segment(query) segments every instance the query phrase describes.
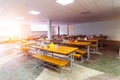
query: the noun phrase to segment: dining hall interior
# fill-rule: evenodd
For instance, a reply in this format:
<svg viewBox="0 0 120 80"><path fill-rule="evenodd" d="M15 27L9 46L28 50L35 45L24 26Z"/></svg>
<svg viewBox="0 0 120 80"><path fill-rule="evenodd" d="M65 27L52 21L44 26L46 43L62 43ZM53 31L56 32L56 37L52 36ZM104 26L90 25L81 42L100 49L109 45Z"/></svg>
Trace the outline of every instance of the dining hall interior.
<svg viewBox="0 0 120 80"><path fill-rule="evenodd" d="M0 11L0 80L120 80L120 0L29 0L31 1L25 0L0 0L0 6L1 4Z"/></svg>

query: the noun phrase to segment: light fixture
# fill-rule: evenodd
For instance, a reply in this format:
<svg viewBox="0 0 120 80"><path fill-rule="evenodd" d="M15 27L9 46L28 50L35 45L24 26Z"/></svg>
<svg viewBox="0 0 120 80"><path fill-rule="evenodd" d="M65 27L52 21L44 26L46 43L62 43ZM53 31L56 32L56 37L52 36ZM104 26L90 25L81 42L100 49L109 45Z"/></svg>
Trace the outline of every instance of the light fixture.
<svg viewBox="0 0 120 80"><path fill-rule="evenodd" d="M56 2L63 5L66 5L74 2L74 0L57 0Z"/></svg>
<svg viewBox="0 0 120 80"><path fill-rule="evenodd" d="M16 19L17 19L21 20L25 18L23 17L16 17Z"/></svg>
<svg viewBox="0 0 120 80"><path fill-rule="evenodd" d="M40 12L36 11L31 11L28 13L36 15L40 14Z"/></svg>

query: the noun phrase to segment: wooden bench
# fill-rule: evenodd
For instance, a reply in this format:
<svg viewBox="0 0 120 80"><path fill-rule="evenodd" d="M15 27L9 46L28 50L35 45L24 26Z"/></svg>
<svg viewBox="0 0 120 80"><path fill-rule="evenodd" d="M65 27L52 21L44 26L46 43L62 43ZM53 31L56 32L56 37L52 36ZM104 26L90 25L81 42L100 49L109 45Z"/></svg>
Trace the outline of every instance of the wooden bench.
<svg viewBox="0 0 120 80"><path fill-rule="evenodd" d="M79 54L75 53L74 56L76 58L80 58L82 56Z"/></svg>
<svg viewBox="0 0 120 80"><path fill-rule="evenodd" d="M68 61L59 59L57 58L52 57L40 54L36 54L32 55L32 57L36 58L45 62L47 62L53 64L57 66L63 67L67 65L68 63Z"/></svg>
<svg viewBox="0 0 120 80"><path fill-rule="evenodd" d="M98 51L97 46L96 44L91 44L90 47L90 51L93 51L93 53L97 53L95 52Z"/></svg>
<svg viewBox="0 0 120 80"><path fill-rule="evenodd" d="M87 52L84 50L77 49L76 52L77 53L81 54L82 55L86 54Z"/></svg>
<svg viewBox="0 0 120 80"><path fill-rule="evenodd" d="M81 56L81 61L85 61L83 59L83 54L84 56L87 52L84 50L82 50L78 49L77 51L76 49L76 54L73 56L78 55L76 57L78 58L79 55L79 59Z"/></svg>

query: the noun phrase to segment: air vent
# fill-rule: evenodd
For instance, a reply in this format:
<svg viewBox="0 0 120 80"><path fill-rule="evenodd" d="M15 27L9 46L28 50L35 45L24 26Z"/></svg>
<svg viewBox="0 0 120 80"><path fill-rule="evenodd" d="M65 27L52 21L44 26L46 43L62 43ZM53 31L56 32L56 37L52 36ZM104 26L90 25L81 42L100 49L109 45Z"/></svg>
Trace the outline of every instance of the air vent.
<svg viewBox="0 0 120 80"><path fill-rule="evenodd" d="M81 12L81 14L85 15L86 14L90 14L90 12L88 11L84 11L86 12Z"/></svg>

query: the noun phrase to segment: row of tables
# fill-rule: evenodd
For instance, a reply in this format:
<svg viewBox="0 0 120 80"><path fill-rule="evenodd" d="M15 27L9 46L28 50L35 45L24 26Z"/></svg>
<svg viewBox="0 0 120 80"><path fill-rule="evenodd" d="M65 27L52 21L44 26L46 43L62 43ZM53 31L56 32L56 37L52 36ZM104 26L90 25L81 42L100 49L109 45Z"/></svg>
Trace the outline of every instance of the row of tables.
<svg viewBox="0 0 120 80"><path fill-rule="evenodd" d="M98 51L98 40L81 40L78 42L61 42L61 44L70 45L74 45L80 47L81 47L81 46L85 48L86 46L87 50L87 59L90 59L90 45L93 43L95 43L97 48L96 48Z"/></svg>
<svg viewBox="0 0 120 80"><path fill-rule="evenodd" d="M87 59L91 58L90 57L90 44L95 43L96 44L96 48L98 52L98 40L79 40L79 42L71 42L67 41L61 42L59 43L62 44L66 46L73 45L74 47L74 45L78 47L78 48L81 47L87 48ZM51 41L49 40L39 40L41 41L49 43ZM34 44L34 42L30 43L26 43L29 44Z"/></svg>
<svg viewBox="0 0 120 80"><path fill-rule="evenodd" d="M87 47L87 59L91 58L90 57L90 46L88 46L92 43L90 42L61 42L61 44L69 45L73 45L78 46Z"/></svg>
<svg viewBox="0 0 120 80"><path fill-rule="evenodd" d="M55 54L59 54L63 55L70 56L70 62L71 68L70 66L72 72L74 68L74 57L75 51L79 48L77 47L73 47L63 46L59 46L58 44L58 46L54 48L50 48L45 46L41 46L39 45L35 42L27 42L29 43L24 44L26 43L23 44L26 45L32 48L36 48L40 50L46 51L47 53L51 52ZM61 44L75 45L80 46L87 47L87 59L90 59L90 45L92 42L96 42L97 44L98 40L84 40L86 41L76 42L61 42Z"/></svg>

